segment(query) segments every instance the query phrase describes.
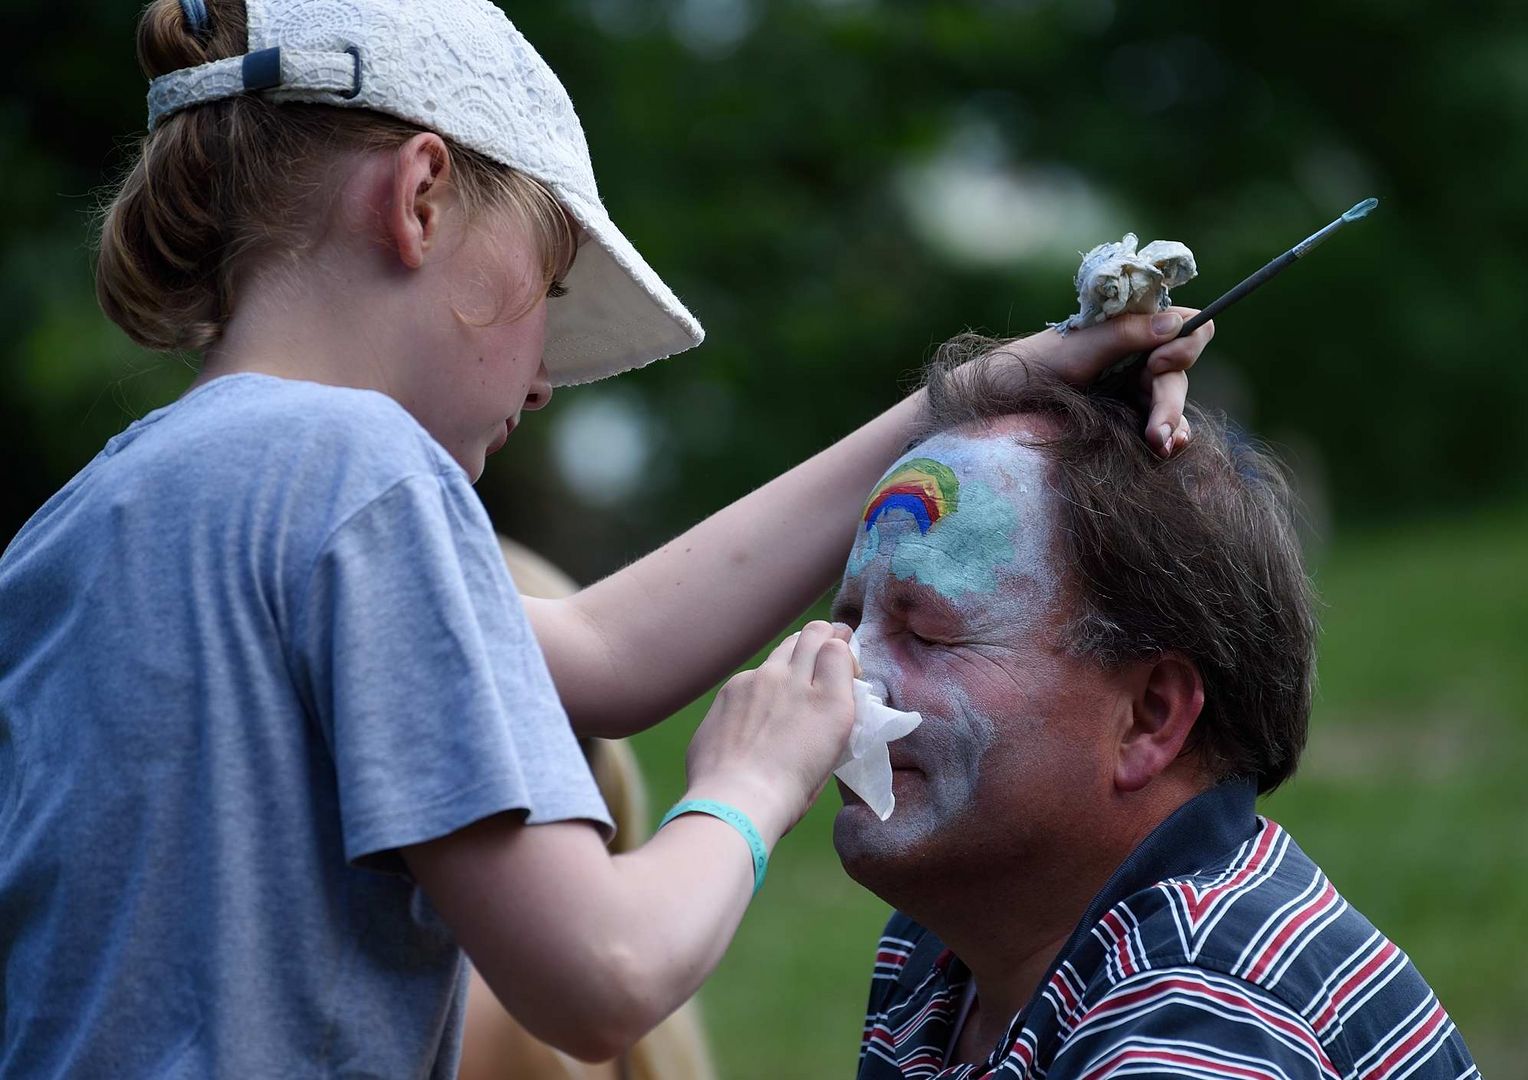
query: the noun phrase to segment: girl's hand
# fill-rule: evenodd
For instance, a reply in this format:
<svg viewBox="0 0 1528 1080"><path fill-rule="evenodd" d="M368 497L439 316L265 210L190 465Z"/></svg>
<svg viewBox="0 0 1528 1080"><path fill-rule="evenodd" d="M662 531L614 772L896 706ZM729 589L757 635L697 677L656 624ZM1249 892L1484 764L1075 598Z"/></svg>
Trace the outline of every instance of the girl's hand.
<svg viewBox="0 0 1528 1080"><path fill-rule="evenodd" d="M816 620L780 644L760 668L735 675L720 689L709 712L692 740L687 754L688 798L713 798L733 805L747 813L770 846L799 821L819 793L847 743L854 714L852 690L855 663L847 643L849 629Z"/></svg>
<svg viewBox="0 0 1528 1080"><path fill-rule="evenodd" d="M1185 321L1197 314L1197 309L1174 307L1154 314L1126 314L1061 336L1053 328L1010 343L996 353L1046 368L1075 386L1085 386L1114 363L1138 351L1152 350L1142 375L1142 393L1151 403L1145 430L1146 441L1164 458L1186 444L1192 434L1183 413L1188 387L1187 374L1215 333L1213 320L1182 339L1175 338Z"/></svg>

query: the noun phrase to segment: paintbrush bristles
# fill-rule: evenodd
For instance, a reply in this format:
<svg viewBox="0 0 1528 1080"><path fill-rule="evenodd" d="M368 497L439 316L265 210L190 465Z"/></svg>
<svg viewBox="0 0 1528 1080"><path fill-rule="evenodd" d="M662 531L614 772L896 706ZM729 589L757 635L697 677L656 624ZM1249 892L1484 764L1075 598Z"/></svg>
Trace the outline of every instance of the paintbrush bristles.
<svg viewBox="0 0 1528 1080"><path fill-rule="evenodd" d="M1343 220L1348 222L1355 221L1367 216L1371 211L1377 207L1379 200L1373 196L1361 201L1342 215Z"/></svg>

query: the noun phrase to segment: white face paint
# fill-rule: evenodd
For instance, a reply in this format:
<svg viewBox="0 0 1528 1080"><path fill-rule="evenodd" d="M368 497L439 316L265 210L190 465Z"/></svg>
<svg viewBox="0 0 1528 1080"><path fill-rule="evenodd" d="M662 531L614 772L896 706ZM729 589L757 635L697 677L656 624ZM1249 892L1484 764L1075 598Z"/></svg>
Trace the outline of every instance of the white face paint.
<svg viewBox="0 0 1528 1080"><path fill-rule="evenodd" d="M1053 624L1061 590L1053 549L1056 514L1044 457L1011 429L939 434L895 464L867 504L836 605L838 617L857 625L866 679L884 685L888 705L923 713L924 725L890 746L897 808L884 824L850 795L834 834L846 865L867 859L910 857L957 826L966 839L1002 825L998 818L980 813L994 758L1023 754L1023 731L1042 721L1046 704L1035 697L1047 683L1053 661L1045 633Z"/></svg>

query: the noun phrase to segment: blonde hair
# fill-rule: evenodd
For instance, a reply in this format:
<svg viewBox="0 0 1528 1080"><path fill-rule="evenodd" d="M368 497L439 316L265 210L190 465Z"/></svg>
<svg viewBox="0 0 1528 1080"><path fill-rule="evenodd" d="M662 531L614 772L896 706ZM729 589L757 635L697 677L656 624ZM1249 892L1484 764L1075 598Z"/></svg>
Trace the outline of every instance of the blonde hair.
<svg viewBox="0 0 1528 1080"><path fill-rule="evenodd" d="M473 971L459 1080L716 1080L696 1000L690 1000L641 1039L626 1055L614 1062L591 1065L576 1060L535 1040L501 1007L482 978ZM589 738L584 744L590 767L618 830L609 847L615 854L633 850L647 839L649 814L647 795L636 758L627 742ZM521 594L552 599L576 592L576 583L553 564L524 546L500 536L501 553Z"/></svg>
<svg viewBox="0 0 1528 1080"><path fill-rule="evenodd" d="M138 344L156 350L201 350L217 341L232 312L241 281L257 262L299 257L320 234L328 198L337 187L337 166L348 155L391 149L426 129L370 110L269 102L251 94L192 106L168 117L140 141L132 166L106 200L101 218L96 284L100 308ZM543 287L570 263L576 242L571 224L553 195L534 178L445 139L450 154L452 182L469 220L503 209L517 214L541 249ZM140 18L137 35L138 60L147 78L247 52L245 0L206 0L209 27L198 35L190 31L179 0L152 0Z"/></svg>

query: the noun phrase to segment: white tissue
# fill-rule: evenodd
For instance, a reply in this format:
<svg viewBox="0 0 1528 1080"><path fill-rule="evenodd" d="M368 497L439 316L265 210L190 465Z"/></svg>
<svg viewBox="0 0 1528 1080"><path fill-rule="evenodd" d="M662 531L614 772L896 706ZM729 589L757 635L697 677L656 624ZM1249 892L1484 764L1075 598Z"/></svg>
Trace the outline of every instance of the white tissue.
<svg viewBox="0 0 1528 1080"><path fill-rule="evenodd" d="M887 743L911 733L923 720L918 712L905 712L889 708L865 680L855 679L853 685L855 712L849 743L834 773L884 821L892 814L895 804ZM856 637L852 635L849 644L857 661L860 655L860 648Z"/></svg>

